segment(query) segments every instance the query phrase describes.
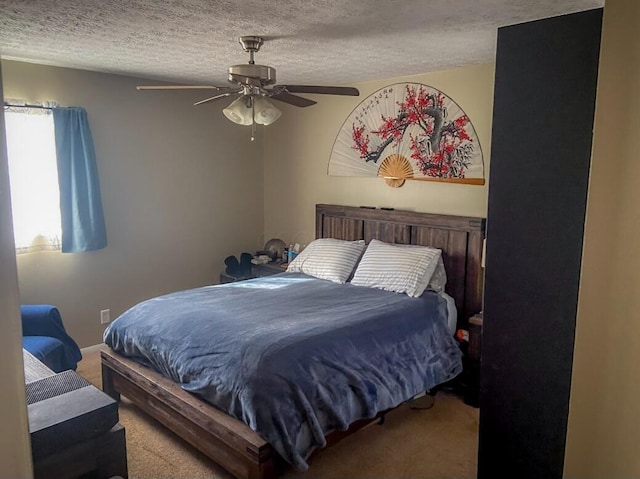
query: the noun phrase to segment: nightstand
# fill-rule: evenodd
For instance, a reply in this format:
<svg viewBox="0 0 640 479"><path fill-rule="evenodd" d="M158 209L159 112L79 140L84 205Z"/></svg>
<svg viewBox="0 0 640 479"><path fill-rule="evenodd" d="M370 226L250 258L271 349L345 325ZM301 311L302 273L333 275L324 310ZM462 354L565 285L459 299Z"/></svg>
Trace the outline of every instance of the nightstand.
<svg viewBox="0 0 640 479"><path fill-rule="evenodd" d="M252 265L252 273L257 277L262 277L280 273L285 272L288 265L288 263L280 263L274 261L274 262L258 265Z"/></svg>
<svg viewBox="0 0 640 479"><path fill-rule="evenodd" d="M482 339L483 316L482 311L469 319L469 324L468 328L469 336L466 366L467 371L465 372L466 380L466 386L464 396L464 402L477 408L479 405L480 379L481 351Z"/></svg>
<svg viewBox="0 0 640 479"><path fill-rule="evenodd" d="M257 265L252 265L251 275L237 276L230 275L225 272L220 274L220 284L230 283L234 282L277 274L286 271L286 264L275 262Z"/></svg>

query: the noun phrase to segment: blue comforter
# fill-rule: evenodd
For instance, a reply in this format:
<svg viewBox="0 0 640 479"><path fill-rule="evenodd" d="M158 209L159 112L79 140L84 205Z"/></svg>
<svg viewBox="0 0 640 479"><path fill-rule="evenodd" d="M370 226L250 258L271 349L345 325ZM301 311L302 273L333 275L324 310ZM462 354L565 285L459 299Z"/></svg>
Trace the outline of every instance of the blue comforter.
<svg viewBox="0 0 640 479"><path fill-rule="evenodd" d="M396 406L417 394L452 378L462 370L460 351L448 330L445 300L435 293L426 293L420 298L347 284L342 285L296 273L284 273L268 277L218 286L211 286L174 293L144 301L124 313L106 329L104 341L115 351L150 366L224 411L246 423L268 441L282 457L304 471L307 467L306 460L314 449L326 445L325 436L335 430L344 430L355 420L374 417L377 413Z"/></svg>

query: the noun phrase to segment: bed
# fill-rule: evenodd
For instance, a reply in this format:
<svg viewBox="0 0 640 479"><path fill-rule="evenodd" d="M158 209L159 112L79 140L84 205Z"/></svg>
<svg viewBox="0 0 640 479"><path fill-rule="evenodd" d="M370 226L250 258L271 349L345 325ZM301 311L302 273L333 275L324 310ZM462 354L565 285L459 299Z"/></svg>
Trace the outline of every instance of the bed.
<svg viewBox="0 0 640 479"><path fill-rule="evenodd" d="M298 273L288 273L258 280L176 293L152 300L118 319L120 335L109 336L109 343L119 352L103 351L103 389L117 399L121 393L239 478L275 477L283 458L304 470L308 455L317 447L329 445L419 392L416 388L435 386L459 372L450 341L443 340L448 333L442 311L446 309L442 296L432 293L415 298L347 284L339 285ZM368 242L370 250L376 241L439 247L447 272L447 292L454 300L458 313L458 326L463 328L469 316L481 310L481 281L480 258L484 228L484 219L317 204L316 211L316 237ZM228 351L256 351L242 357L196 342L207 322L192 305L208 301L207 308L228 311L226 322L214 323L222 344L234 345ZM251 328L251 316L245 320L243 312L252 300L262 305L260 328ZM373 365L364 352L375 345L372 355L389 354L390 362ZM288 396L274 392L273 383L291 390L291 400L272 401L272 396ZM169 329L151 334L153 330L177 320L184 334ZM389 314L395 313L396 332L381 329ZM128 327L138 328L139 342L129 342ZM158 349L162 334L170 343L163 352L146 353ZM402 367L412 355L420 358L413 369ZM239 407L238 402L260 404L254 411ZM418 320L430 311L436 319L428 323ZM339 304L341 319L332 325L337 313L330 304ZM175 359L183 352L191 354L189 362ZM236 382L244 374L255 383ZM257 364L260 357L260 375L248 366ZM230 376L229 383L220 383L221 376ZM381 377L386 367L392 379ZM342 384L342 376L349 376L349 383ZM305 357L319 358L323 358L305 363ZM283 321L288 334L281 335ZM420 345L431 340L429 349ZM213 407L201 397L220 407ZM394 381L394 387L384 387Z"/></svg>

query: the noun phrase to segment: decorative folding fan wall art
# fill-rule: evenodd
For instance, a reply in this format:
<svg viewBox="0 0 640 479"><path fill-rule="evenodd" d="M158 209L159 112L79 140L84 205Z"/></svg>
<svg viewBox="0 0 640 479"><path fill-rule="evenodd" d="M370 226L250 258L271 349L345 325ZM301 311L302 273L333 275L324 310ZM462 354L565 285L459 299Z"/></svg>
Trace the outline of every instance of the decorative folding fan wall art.
<svg viewBox="0 0 640 479"><path fill-rule="evenodd" d="M344 122L334 143L329 163L328 174L334 176L379 176L391 187L400 187L408 180L451 182L476 185L484 185L484 166L482 150L474 127L465 112L449 96L434 88L420 83L398 83L383 88L373 93L359 104Z"/></svg>

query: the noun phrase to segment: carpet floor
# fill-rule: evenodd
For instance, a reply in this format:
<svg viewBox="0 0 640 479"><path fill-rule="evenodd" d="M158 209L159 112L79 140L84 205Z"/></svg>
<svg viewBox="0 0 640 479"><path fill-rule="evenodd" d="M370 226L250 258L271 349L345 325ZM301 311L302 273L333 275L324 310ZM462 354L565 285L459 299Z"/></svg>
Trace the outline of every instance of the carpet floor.
<svg viewBox="0 0 640 479"><path fill-rule="evenodd" d="M309 470L303 473L291 469L284 474L283 479L352 478L418 478L459 479L476 477L479 410L466 405L458 396L439 391L432 408L423 410L410 408L428 405L431 398L418 399L413 405L404 405L389 413L383 425L371 424L333 446L319 452L312 457ZM187 443L123 398L119 408L120 420L126 431L129 478L180 479L232 479L232 476ZM95 385L102 386L99 349L83 350L84 359L79 363L77 372Z"/></svg>

